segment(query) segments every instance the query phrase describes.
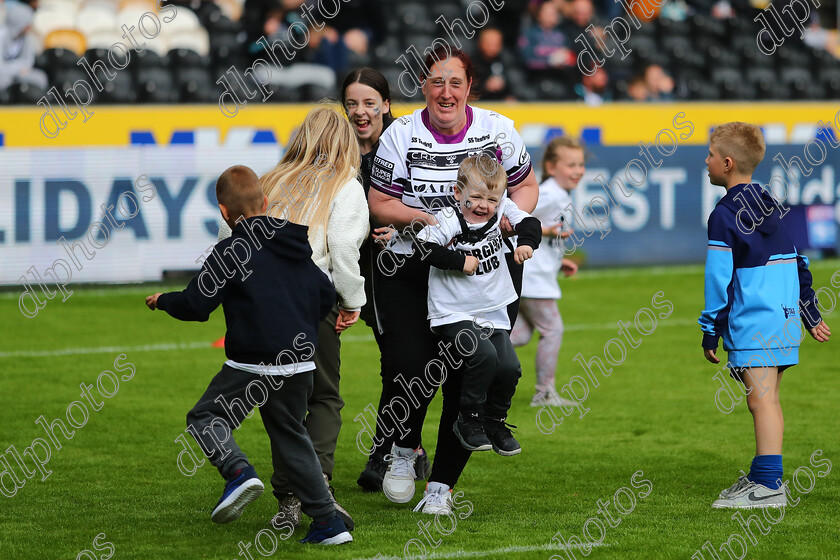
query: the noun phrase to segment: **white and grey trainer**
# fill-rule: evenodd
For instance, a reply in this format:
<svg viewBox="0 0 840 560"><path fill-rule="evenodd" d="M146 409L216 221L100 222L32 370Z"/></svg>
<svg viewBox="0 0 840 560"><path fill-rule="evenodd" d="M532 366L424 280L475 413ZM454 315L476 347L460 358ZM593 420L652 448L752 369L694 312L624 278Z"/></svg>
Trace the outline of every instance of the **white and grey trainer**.
<svg viewBox="0 0 840 560"><path fill-rule="evenodd" d="M736 493L746 485L749 481L745 472L741 470L741 475L735 483L730 487L720 492L719 498L724 499L729 497L732 493Z"/></svg>
<svg viewBox="0 0 840 560"><path fill-rule="evenodd" d="M415 482L416 476L414 464L418 454L415 449L398 447L393 443L391 454L385 455L384 460L389 464L383 479L382 488L384 493L389 500L396 503L405 503L410 501L415 493Z"/></svg>
<svg viewBox="0 0 840 560"><path fill-rule="evenodd" d="M452 515L451 490L449 486L442 483L434 482L429 482L422 498L413 511L421 511L426 514L441 515Z"/></svg>
<svg viewBox="0 0 840 560"><path fill-rule="evenodd" d="M786 489L784 484L777 489L771 489L763 485L748 480L744 477L745 481L739 485L737 489L734 486L727 491L728 495L713 502L712 508L721 508L752 509L756 508L783 507L787 505Z"/></svg>
<svg viewBox="0 0 840 560"><path fill-rule="evenodd" d="M558 391L552 389L548 391L538 391L532 398L530 405L532 407L542 407L546 406L557 407L564 407L568 408L578 406L579 403L572 400L561 397L557 392Z"/></svg>

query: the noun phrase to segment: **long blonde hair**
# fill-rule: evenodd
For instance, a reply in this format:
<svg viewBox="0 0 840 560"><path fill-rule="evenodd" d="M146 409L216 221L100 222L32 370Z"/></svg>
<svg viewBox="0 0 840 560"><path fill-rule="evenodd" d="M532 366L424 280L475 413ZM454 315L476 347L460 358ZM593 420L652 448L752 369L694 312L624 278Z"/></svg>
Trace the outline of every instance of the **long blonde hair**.
<svg viewBox="0 0 840 560"><path fill-rule="evenodd" d="M291 141L283 157L275 167L260 178L262 188L269 201L270 215L309 226L310 240L318 228L326 229L329 218L329 207L339 190L356 176L361 157L357 141L350 123L338 111L323 105L310 111Z"/></svg>

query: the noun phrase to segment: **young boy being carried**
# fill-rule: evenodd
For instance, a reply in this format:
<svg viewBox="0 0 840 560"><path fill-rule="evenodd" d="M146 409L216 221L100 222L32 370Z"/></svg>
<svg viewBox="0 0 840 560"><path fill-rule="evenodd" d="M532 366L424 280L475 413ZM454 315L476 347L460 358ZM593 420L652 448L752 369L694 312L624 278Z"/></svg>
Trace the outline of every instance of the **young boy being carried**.
<svg viewBox="0 0 840 560"><path fill-rule="evenodd" d="M429 252L429 262L433 265L429 278L428 309L431 330L459 348L475 343L475 350L466 357L459 406L459 417L452 428L464 448L471 451L493 450L504 456L516 455L522 450L505 421L522 370L509 337L510 324L506 306L517 298L504 256L500 220L507 218L518 235L518 246L513 255L518 265L530 258L542 239L540 222L516 206L505 194L507 180L504 168L492 157L481 154L467 158L460 164L454 194L459 207L446 209L436 215L439 224L425 227L418 235L422 253ZM471 334L469 344L459 335L463 330Z"/></svg>
<svg viewBox="0 0 840 560"><path fill-rule="evenodd" d="M323 477L314 449L303 424L313 383L314 356L318 325L334 305L336 294L330 281L312 261L306 227L265 216L267 202L255 173L249 167L235 166L226 170L217 181L216 194L223 219L234 230L231 237L217 244L199 272L184 291L150 295L145 300L150 309L160 308L179 320L204 322L221 303L226 320L225 351L227 360L187 417L188 429L226 481L223 493L210 518L219 524L237 520L246 506L261 494L264 487L251 464L233 440L232 432L251 412L256 401L271 442L285 451L290 484L302 503L302 510L314 519L303 542L338 545L353 540L336 511Z"/></svg>
<svg viewBox="0 0 840 560"><path fill-rule="evenodd" d="M699 320L703 333L702 345L706 359L715 364L721 362L715 352L722 335L731 376L745 385L747 403L754 420L756 452L748 475L742 476L712 504L712 508L761 508L786 506L787 498L782 480L783 421L779 392L783 371L798 363L799 316L814 339L821 342L829 340L830 331L818 312L807 257L799 255L782 220L782 207L771 194L752 181L752 174L765 155L765 141L758 126L740 122L732 122L716 127L711 135L709 153L705 161L711 183L728 190L710 215L708 222L708 248L705 275L705 308Z"/></svg>

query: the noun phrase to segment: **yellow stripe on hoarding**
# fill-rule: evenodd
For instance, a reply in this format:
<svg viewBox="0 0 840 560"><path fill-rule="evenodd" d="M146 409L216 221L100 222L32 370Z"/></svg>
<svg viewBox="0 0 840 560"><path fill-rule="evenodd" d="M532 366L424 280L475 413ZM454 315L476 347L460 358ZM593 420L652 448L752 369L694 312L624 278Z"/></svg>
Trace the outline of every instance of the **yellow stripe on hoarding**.
<svg viewBox="0 0 840 560"><path fill-rule="evenodd" d="M602 145L636 145L641 141L652 142L659 130L675 128L673 124L675 114L684 113L681 121L691 121L694 127L693 136L679 143L699 145L708 142L708 131L715 125L734 120L785 127L788 134L797 126L816 126L819 121L829 124L840 114L838 105L829 103L673 103L616 103L595 107L574 103L480 103L476 105L495 110L514 120L518 128L528 125L542 125L562 128L567 134L579 135L584 128L600 128ZM220 143L224 144L226 133L233 128L251 127L272 130L280 143L285 145L291 132L315 104L278 104L248 103L233 119L222 116L217 105L129 106L106 106L90 107L95 113L84 123L81 116L69 121L56 137L51 139L42 133L39 123L44 112L40 107L0 107L0 132L4 137L4 147L54 147L129 146L131 132L152 131L158 145L168 145L173 131L215 128L219 130ZM394 104L393 111L396 116L408 113L422 105L414 104ZM840 117L835 125L840 130Z"/></svg>

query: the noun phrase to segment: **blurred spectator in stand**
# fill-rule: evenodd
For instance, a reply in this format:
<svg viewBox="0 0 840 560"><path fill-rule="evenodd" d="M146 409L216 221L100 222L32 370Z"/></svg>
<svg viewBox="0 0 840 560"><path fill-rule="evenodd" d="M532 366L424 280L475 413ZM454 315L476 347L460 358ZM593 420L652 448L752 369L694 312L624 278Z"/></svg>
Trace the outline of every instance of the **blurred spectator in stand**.
<svg viewBox="0 0 840 560"><path fill-rule="evenodd" d="M504 49L503 36L499 29L490 27L483 29L478 36L477 52L473 59L473 64L476 82L482 100L514 100L511 87L506 78L506 69L517 64Z"/></svg>
<svg viewBox="0 0 840 560"><path fill-rule="evenodd" d="M599 52L603 55L603 51L599 45L604 44L612 44L608 38L604 35L602 27L596 24L596 15L592 0L571 0L566 2L565 19L560 26L567 39L570 48L575 51L575 57L585 46L576 40L581 36L587 43L592 45ZM591 31L586 31L590 25L594 26Z"/></svg>
<svg viewBox="0 0 840 560"><path fill-rule="evenodd" d="M593 75L589 76L583 74L581 83L575 86L575 91L580 99L586 104L590 106L598 106L606 102L612 101L612 94L609 88L609 77L605 69L599 66Z"/></svg>
<svg viewBox="0 0 840 560"><path fill-rule="evenodd" d="M592 0L572 0L566 3L566 8L564 12L565 19L561 25L562 30L566 36L571 46L580 49L579 45L575 45L575 39L583 34L590 41L592 41L591 35L586 32L586 28L593 23L593 19L595 12Z"/></svg>
<svg viewBox="0 0 840 560"><path fill-rule="evenodd" d="M48 84L47 76L42 70L34 68L35 57L37 49L36 40L29 32L34 13L28 5L17 2L8 2L0 3L0 12L5 12L5 18L0 15L0 39L0 90L6 89L14 83L27 83L39 88L46 89Z"/></svg>
<svg viewBox="0 0 840 560"><path fill-rule="evenodd" d="M288 45L288 34L289 26L297 22L305 23L296 9L303 5L303 0L245 0L241 21L243 27L247 34L248 50L256 58L260 58L265 55L264 48L256 42L264 36L270 43L279 39Z"/></svg>
<svg viewBox="0 0 840 560"><path fill-rule="evenodd" d="M648 91L648 101L672 101L674 98L674 81L672 77L668 75L660 65L653 64L646 67L643 73L643 78Z"/></svg>
<svg viewBox="0 0 840 560"><path fill-rule="evenodd" d="M626 95L629 101L645 102L649 100L649 90L643 78L639 76L632 79L627 85L626 91Z"/></svg>
<svg viewBox="0 0 840 560"><path fill-rule="evenodd" d="M385 30L385 24L380 3L370 0L342 0L340 4L340 10L333 18L325 19L324 23L329 27L333 27L340 35L346 47L350 50L360 55L364 55L368 53L371 46L377 44L384 38ZM308 0L310 4L316 5L319 0Z"/></svg>
<svg viewBox="0 0 840 560"><path fill-rule="evenodd" d="M310 28L310 39L308 47L313 52L312 61L318 64L323 65L328 67L337 74L342 74L347 70L349 58L349 50L345 43L343 38L339 32L333 27L325 25L320 31ZM367 42L358 44L357 47L367 50Z"/></svg>
<svg viewBox="0 0 840 560"><path fill-rule="evenodd" d="M558 77L558 71L566 71L576 66L576 56L569 43L566 36L559 27L560 19L560 13L554 2L548 0L537 6L536 21L530 25L520 37L519 46L523 59L533 78L552 77ZM567 74L569 72L561 72L561 76Z"/></svg>
<svg viewBox="0 0 840 560"><path fill-rule="evenodd" d="M717 19L727 19L740 16L750 17L755 11L755 8L751 4L751 0L685 0L685 2L693 13L707 14Z"/></svg>
<svg viewBox="0 0 840 560"><path fill-rule="evenodd" d="M326 26L316 32L302 17L303 0L245 0L242 21L248 37L248 50L254 60L261 58L268 60L265 45L257 43L263 36L269 45L279 42L285 47L275 49L274 56L283 64L281 69L272 69L270 84L294 89L306 85L312 85L330 90L336 87L336 71L347 66L347 52L335 30L328 31ZM290 61L283 50L293 55ZM303 44L303 48L297 48L294 44ZM305 33L300 26L306 27Z"/></svg>

